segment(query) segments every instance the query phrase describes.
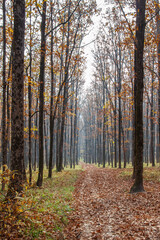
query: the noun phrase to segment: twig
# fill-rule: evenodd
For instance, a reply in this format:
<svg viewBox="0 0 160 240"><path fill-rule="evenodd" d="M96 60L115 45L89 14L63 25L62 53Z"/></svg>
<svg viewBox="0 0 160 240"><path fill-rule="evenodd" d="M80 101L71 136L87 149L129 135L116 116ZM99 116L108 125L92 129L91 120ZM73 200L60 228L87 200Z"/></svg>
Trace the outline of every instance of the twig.
<svg viewBox="0 0 160 240"><path fill-rule="evenodd" d="M74 13L79 5L79 4L81 0L79 0L78 3L75 8L66 21L63 22L58 24L58 25L53 28L47 33L46 33L45 37L46 37L53 31L62 25L64 25L69 22Z"/></svg>
<svg viewBox="0 0 160 240"><path fill-rule="evenodd" d="M36 6L38 11L41 16L42 16L42 12L41 14L39 7L38 6L37 0L36 1Z"/></svg>

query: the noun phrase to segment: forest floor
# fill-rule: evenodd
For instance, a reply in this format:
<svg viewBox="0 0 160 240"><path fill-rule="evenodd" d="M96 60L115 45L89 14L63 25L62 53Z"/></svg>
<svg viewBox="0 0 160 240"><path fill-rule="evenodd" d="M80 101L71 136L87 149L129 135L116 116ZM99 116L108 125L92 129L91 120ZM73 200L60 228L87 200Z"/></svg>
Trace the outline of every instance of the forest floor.
<svg viewBox="0 0 160 240"><path fill-rule="evenodd" d="M132 171L131 169L122 170L120 169L110 169L108 168L104 169L91 165L84 165L84 170L81 174L76 184L76 188L74 192L74 199L75 199L73 207L76 211L73 211L68 225L63 234L63 239L73 240L77 239L84 240L106 240L110 239L119 240L137 240L141 239L150 240L160 240L160 168L146 168L144 172L144 183L145 191L144 193L130 194L129 192L133 182L131 177Z"/></svg>
<svg viewBox="0 0 160 240"><path fill-rule="evenodd" d="M47 179L48 173L47 169L44 172L44 177L43 186L40 188L36 186L37 172L33 172L33 183L31 186L25 182L23 196L17 196L15 201L6 202L4 201L7 190L3 192L0 191L0 240L41 240L62 239L62 232L64 228L68 222L68 217L73 210L71 206L73 201L73 196L74 186L78 177L82 171L81 166L76 166L76 169L70 169L68 168L58 174L54 169L52 179Z"/></svg>

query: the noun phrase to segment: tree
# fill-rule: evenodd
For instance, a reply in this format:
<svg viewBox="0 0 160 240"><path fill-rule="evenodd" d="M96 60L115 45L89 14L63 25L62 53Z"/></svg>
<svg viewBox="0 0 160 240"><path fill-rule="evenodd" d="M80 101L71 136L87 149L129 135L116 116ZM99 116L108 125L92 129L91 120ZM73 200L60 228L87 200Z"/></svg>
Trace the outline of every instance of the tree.
<svg viewBox="0 0 160 240"><path fill-rule="evenodd" d="M7 195L10 197L15 197L16 192L20 193L23 189L22 183L23 177L24 150L24 122L23 118L24 108L24 44L25 22L25 0L14 0L13 8L14 16L14 23L13 46L13 58L12 81L12 100L11 123L11 170L13 171L11 177Z"/></svg>
<svg viewBox="0 0 160 240"><path fill-rule="evenodd" d="M158 118L159 134L159 157L160 155L160 21L159 10L160 12L159 5L159 0L156 0L156 9L157 17L156 15L157 31L157 50L158 66L158 86L159 84L158 91ZM158 160L160 161L159 158Z"/></svg>
<svg viewBox="0 0 160 240"><path fill-rule="evenodd" d="M3 0L3 101L2 118L2 150L3 168L3 172L5 172L7 161L7 147L6 130L6 11L5 0ZM2 183L2 192L5 188L5 184L3 180Z"/></svg>
<svg viewBox="0 0 160 240"><path fill-rule="evenodd" d="M43 138L44 134L43 131L44 113L44 95L45 77L45 64L46 46L45 32L46 16L46 1L43 1L43 10L42 14L41 31L41 51L40 70L40 74L39 79L40 87L39 85L40 90L39 100L39 171L37 183L37 186L42 186L43 178L43 174L44 156L44 149L43 145L44 140Z"/></svg>
<svg viewBox="0 0 160 240"><path fill-rule="evenodd" d="M54 127L53 110L53 98L55 94L55 85L54 87L55 78L53 70L53 4L52 0L50 1L51 15L51 95L50 100L51 98L50 103L50 149L49 162L49 166L48 177L51 178L52 176L52 164L53 158L52 160L53 156L53 133Z"/></svg>
<svg viewBox="0 0 160 240"><path fill-rule="evenodd" d="M135 181L130 191L131 193L144 191L143 184L143 80L144 76L143 61L144 43L145 23L145 7L146 1L144 0L136 0L136 33L135 46L134 67L135 76L134 83L134 106L135 110L134 115L134 157L135 177Z"/></svg>

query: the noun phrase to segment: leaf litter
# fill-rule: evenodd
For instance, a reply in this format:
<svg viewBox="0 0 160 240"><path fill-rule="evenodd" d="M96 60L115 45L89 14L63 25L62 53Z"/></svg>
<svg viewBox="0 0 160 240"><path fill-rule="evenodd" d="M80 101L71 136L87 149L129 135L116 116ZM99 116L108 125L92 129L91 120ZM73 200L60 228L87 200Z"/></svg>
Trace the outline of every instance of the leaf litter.
<svg viewBox="0 0 160 240"><path fill-rule="evenodd" d="M151 179L143 181L146 192L142 193L132 194L129 193L131 187L133 183L132 177L126 177L122 175L123 171L127 171L129 170L115 169L104 169L91 165L84 165L85 171L82 172L76 184L76 188L74 192L74 205L73 207L75 210L70 217L69 223L63 233L64 239L73 240L79 239L82 240L106 240L110 239L117 240L160 240L160 182Z"/></svg>

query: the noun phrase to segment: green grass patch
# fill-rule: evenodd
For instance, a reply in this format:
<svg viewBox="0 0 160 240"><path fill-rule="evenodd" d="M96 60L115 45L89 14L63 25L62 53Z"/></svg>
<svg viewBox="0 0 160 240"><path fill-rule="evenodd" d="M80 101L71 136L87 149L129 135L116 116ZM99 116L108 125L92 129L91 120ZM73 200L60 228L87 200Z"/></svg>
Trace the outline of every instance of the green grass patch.
<svg viewBox="0 0 160 240"><path fill-rule="evenodd" d="M144 165L144 173L143 171L144 180L148 181L159 182L160 182L160 168L156 166L157 167L145 167ZM123 179L127 179L126 180L131 178L133 173L133 169L131 168L126 168L128 169L123 169L121 173L120 172L119 177L122 177Z"/></svg>
<svg viewBox="0 0 160 240"><path fill-rule="evenodd" d="M20 206L17 210L16 222L16 226L14 226L18 231L21 237L25 239L56 239L57 234L61 232L68 222L68 218L70 214L73 209L72 207L74 186L76 182L77 178L82 170L80 165L74 169L65 169L61 172L56 172L54 169L52 179L47 179L48 171L44 169L44 177L43 186L40 188L36 186L37 176L37 172L33 172L33 182L32 186L28 186L24 187L25 191L24 196L20 200ZM1 195L1 200L3 199L3 195Z"/></svg>
<svg viewBox="0 0 160 240"><path fill-rule="evenodd" d="M120 172L119 177L123 177L122 178L127 180L131 178L133 173L133 169L129 168L125 168L127 169L123 169L121 173Z"/></svg>
<svg viewBox="0 0 160 240"><path fill-rule="evenodd" d="M148 181L159 182L160 182L160 168L158 167L148 167L150 168L145 168L144 171L144 179Z"/></svg>

